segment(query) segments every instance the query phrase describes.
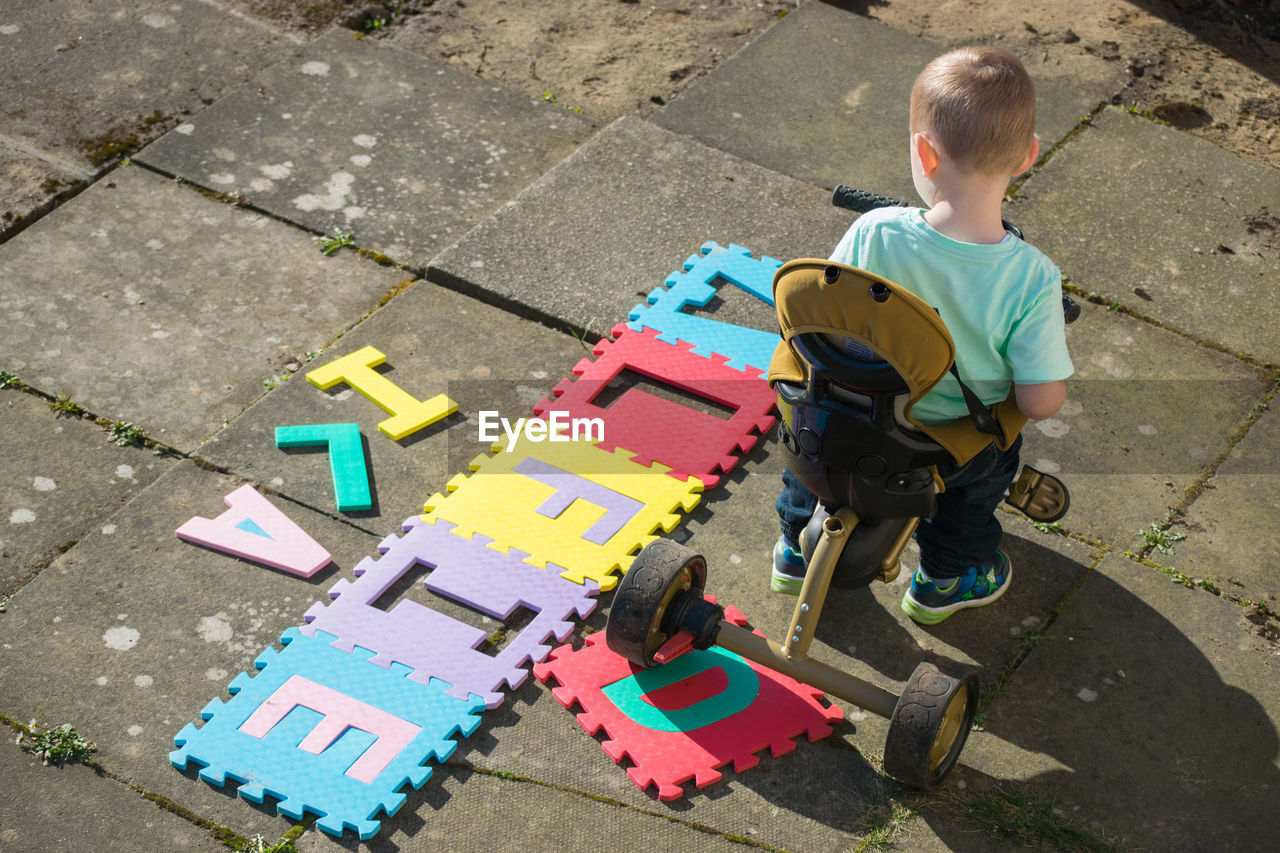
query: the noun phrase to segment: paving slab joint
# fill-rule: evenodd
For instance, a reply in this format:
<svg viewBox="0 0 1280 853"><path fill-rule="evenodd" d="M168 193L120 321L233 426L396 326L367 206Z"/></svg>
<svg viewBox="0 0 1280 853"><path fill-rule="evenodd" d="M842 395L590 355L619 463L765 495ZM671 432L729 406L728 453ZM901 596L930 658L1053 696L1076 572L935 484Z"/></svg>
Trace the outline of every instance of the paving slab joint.
<svg viewBox="0 0 1280 853"><path fill-rule="evenodd" d="M229 193L213 189L150 163L126 158L115 167L135 166L172 181L177 184L188 188L211 200L230 205L305 232L318 241L328 238L324 232L265 208L255 205L235 191ZM382 266L393 267L412 274L416 278L424 278L426 271L378 251L360 246L353 241L342 243L337 249L348 248L358 255Z"/></svg>
<svg viewBox="0 0 1280 853"><path fill-rule="evenodd" d="M1225 446L1190 483L1181 498L1171 507L1164 520L1152 523L1148 529L1152 532L1139 531L1140 535L1146 536L1146 543L1135 552L1125 552L1140 561L1149 559L1151 555L1164 547L1165 538L1161 535L1170 531L1174 524L1182 522L1192 505L1204 492L1210 482L1238 444L1242 441L1264 413L1268 410L1280 389L1280 370L1272 368L1271 386L1229 435ZM1183 537L1177 536L1172 542Z"/></svg>
<svg viewBox="0 0 1280 853"><path fill-rule="evenodd" d="M1126 551L1122 554L1133 562L1166 576L1172 581L1190 589L1202 590L1244 608L1246 612L1245 617L1259 627L1258 634L1272 641L1280 641L1280 613L1275 605L1262 600L1234 595L1216 583L1217 577L1194 577L1176 568L1162 564L1150 558L1131 551Z"/></svg>
<svg viewBox="0 0 1280 853"><path fill-rule="evenodd" d="M1012 658L1001 667L1000 675L996 682L985 687L979 699L978 709L974 719L974 727L980 731L985 717L985 710L1000 694L1019 668L1037 647L1054 638L1049 632L1055 622L1082 586L1112 549L1104 545L1096 550L1092 561L1080 574L1072 585L1050 610L1050 614L1045 624L1038 629L1025 631L1019 638L1019 648Z"/></svg>
<svg viewBox="0 0 1280 853"><path fill-rule="evenodd" d="M215 840L235 850L251 850L251 840L236 832L196 813L166 796L148 790L124 778L101 763L88 757L76 762L83 764L98 776L124 786L161 808L195 825L208 830ZM31 725L24 724L0 711L0 724L6 725L19 735L19 739L35 737L35 732Z"/></svg>
<svg viewBox="0 0 1280 853"><path fill-rule="evenodd" d="M1060 521L1046 523L1031 519L1022 512L1001 504L997 510L1015 518L1020 522L1032 526L1041 533L1048 535L1060 535L1074 541L1095 549L1111 549L1113 545L1079 530L1074 530Z"/></svg>
<svg viewBox="0 0 1280 853"><path fill-rule="evenodd" d="M1201 337L1178 327L1157 319L1121 302L1084 289L1065 278L1062 283L1063 291L1069 294L1078 301L1082 300L1128 317L1148 325L1177 335L1197 345L1229 356L1259 369L1275 371L1280 370L1280 365L1230 348L1224 345Z"/></svg>
<svg viewBox="0 0 1280 853"><path fill-rule="evenodd" d="M69 550L79 543L79 539L72 538L64 541L31 560L27 565L27 571L13 580L14 589L6 595L0 596L0 614L7 612L7 603L42 572Z"/></svg>
<svg viewBox="0 0 1280 853"><path fill-rule="evenodd" d="M25 383L15 374L0 369L0 390L12 390L27 394L45 402L58 418L67 417L91 422L108 434L108 438L119 446L139 446L152 450L156 456L167 456L173 458L186 458L186 454L177 449L150 438L139 428L128 422L112 421L88 411L62 393L54 395Z"/></svg>
<svg viewBox="0 0 1280 853"><path fill-rule="evenodd" d="M1021 198L1018 192L1020 188L1038 172L1060 151L1072 140L1086 129L1092 126L1093 121L1110 104L1106 101L1101 101L1088 113L1083 116L1078 124L1040 155L1038 159L1028 171L1017 177L1010 185L1005 193L1005 199L1010 200L1017 200Z"/></svg>
<svg viewBox="0 0 1280 853"><path fill-rule="evenodd" d="M0 246L9 241L63 204L75 198L94 183L92 179L80 178L70 183L65 184L52 195L28 212L20 215L0 232Z"/></svg>
<svg viewBox="0 0 1280 853"><path fill-rule="evenodd" d="M1279 365L1233 349L1223 344L1207 339L1155 318L1129 305L1084 289L1064 278L1062 285L1064 291L1077 299L1107 308L1154 327L1177 334L1198 345L1226 354L1256 367L1275 370ZM1006 191L1005 198L1015 203L1025 197L1020 194L1021 188L1047 165L1049 161L1073 139L1093 125L1096 118L1109 108L1118 109L1162 126L1171 125L1146 111L1116 105L1104 100L1082 119L1080 123L1024 174L1018 177Z"/></svg>
<svg viewBox="0 0 1280 853"><path fill-rule="evenodd" d="M1142 110L1135 107L1121 106L1113 102L1118 93L1114 98L1101 101L1088 113L1082 117L1078 125L1041 155L1028 171L1018 177L1006 191L1006 198L1012 200L1020 198L1017 191L1074 138L1091 126L1096 118L1110 106L1164 127L1172 127L1170 123L1157 117L1149 110Z"/></svg>
<svg viewBox="0 0 1280 853"><path fill-rule="evenodd" d="M862 837L850 853L871 853L893 848L897 839L909 822L918 816L919 810L927 800L918 794L905 803L903 797L907 790L898 786L886 777L888 781L898 788L898 792L871 804L870 810L859 818L851 830Z"/></svg>
<svg viewBox="0 0 1280 853"><path fill-rule="evenodd" d="M786 853L783 849L752 838L735 834L704 824L632 805L608 796L506 771L485 768L452 758L444 763L444 767L471 772L506 781L540 786L592 800L601 804L625 809L638 814L661 819L673 824L750 847L776 853Z"/></svg>
<svg viewBox="0 0 1280 853"><path fill-rule="evenodd" d="M233 850L242 851L252 850L254 845L252 840L237 832L205 817L184 806L167 796L146 789L122 777L95 761L85 762L97 775L123 785L160 808L198 827L207 830L215 840Z"/></svg>
<svg viewBox="0 0 1280 853"><path fill-rule="evenodd" d="M557 316L518 301L475 286L465 279L436 266L434 260L429 263L425 272L425 278L432 283L494 307L523 319L538 323L577 339L587 350L603 339L602 335L592 331L590 327L598 318L593 317L581 322Z"/></svg>
<svg viewBox="0 0 1280 853"><path fill-rule="evenodd" d="M938 799L952 807L961 822L971 825L989 837L1036 849L1110 851L1136 850L1125 838L1112 835L1094 821L1084 821L1066 814L1052 798L1046 799L1033 793L1028 785L1007 780L999 780L979 790L960 791L949 788L939 792Z"/></svg>
<svg viewBox="0 0 1280 853"><path fill-rule="evenodd" d="M209 6L259 29L271 36L282 38L296 45L306 45L311 39L288 31L269 22L248 14L221 0L196 0L204 5Z"/></svg>
<svg viewBox="0 0 1280 853"><path fill-rule="evenodd" d="M91 181L96 177L93 173L87 172L69 162L48 153L24 144L0 132L0 145L21 153L45 163L59 170L77 176L80 180Z"/></svg>

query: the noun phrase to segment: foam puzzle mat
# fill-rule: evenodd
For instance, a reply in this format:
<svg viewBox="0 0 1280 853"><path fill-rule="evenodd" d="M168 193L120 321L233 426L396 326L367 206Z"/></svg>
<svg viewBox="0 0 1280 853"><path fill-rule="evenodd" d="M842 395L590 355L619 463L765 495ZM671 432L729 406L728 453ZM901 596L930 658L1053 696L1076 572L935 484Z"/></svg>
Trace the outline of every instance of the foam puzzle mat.
<svg viewBox="0 0 1280 853"><path fill-rule="evenodd" d="M534 409L535 419L559 412L604 422L606 439L528 441L475 458L469 474L455 476L391 537L305 612L303 625L284 632L284 650L267 649L256 660L257 676L242 674L229 684L230 701L213 700L176 736L170 762L216 786L232 781L246 800L278 799L278 813L297 821L310 812L324 832L368 839L431 775L430 763L442 760L532 671L590 732L605 731L604 749L637 786L666 801L717 781L728 763L740 772L754 766L765 749L778 756L794 749L797 736L825 737L842 714L815 690L724 650L691 651L659 669L640 671L609 650L598 632L579 650L563 644L646 543L672 530L773 423L773 395L762 376L778 337L682 311L708 302L725 281L771 304L771 280L780 263L737 246L706 243L613 333ZM224 498L230 509L215 519L194 518L177 531L185 539L305 576L328 564L330 556L249 485ZM398 440L457 410L444 394L421 400L375 369L387 356L366 346L306 374L321 389L345 382L392 415L378 426L387 439ZM502 623L523 607L534 615L493 654L481 650L487 633L407 598L384 610L378 602L410 573L422 587ZM369 476L351 464L360 434L354 423L281 427L282 444L327 444L334 464L335 494ZM728 415L711 414L632 388L604 407L595 398L625 370L673 387ZM743 614L726 608L739 625Z"/></svg>

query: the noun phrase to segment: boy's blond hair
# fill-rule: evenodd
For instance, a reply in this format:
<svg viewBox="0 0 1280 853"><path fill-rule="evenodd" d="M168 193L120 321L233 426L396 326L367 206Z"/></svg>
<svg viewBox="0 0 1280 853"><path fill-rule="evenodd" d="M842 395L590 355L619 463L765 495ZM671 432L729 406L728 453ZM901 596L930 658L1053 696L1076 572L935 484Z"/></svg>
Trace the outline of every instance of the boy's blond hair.
<svg viewBox="0 0 1280 853"><path fill-rule="evenodd" d="M911 132L928 130L946 154L966 171L985 174L1016 170L1027 156L1034 139L1035 107L1034 86L1021 61L1006 50L984 46L969 46L948 52L930 62L915 80L910 101Z"/></svg>

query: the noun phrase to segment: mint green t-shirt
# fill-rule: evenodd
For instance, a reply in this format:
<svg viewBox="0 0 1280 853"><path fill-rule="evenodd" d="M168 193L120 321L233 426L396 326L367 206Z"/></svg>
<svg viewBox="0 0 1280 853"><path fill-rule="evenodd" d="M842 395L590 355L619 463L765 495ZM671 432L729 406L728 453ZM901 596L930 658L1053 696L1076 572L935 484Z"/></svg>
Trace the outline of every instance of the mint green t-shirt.
<svg viewBox="0 0 1280 853"><path fill-rule="evenodd" d="M1012 383L1037 384L1065 379L1075 371L1066 347L1060 272L1044 254L1026 242L1012 237L998 244L971 244L954 240L933 229L924 219L922 209L893 207L874 210L859 217L838 244L829 260L867 270L901 285L938 310L956 344L956 366L962 378L987 406L1006 399ZM912 416L922 423L939 424L970 416L956 380L948 374L913 407Z"/></svg>

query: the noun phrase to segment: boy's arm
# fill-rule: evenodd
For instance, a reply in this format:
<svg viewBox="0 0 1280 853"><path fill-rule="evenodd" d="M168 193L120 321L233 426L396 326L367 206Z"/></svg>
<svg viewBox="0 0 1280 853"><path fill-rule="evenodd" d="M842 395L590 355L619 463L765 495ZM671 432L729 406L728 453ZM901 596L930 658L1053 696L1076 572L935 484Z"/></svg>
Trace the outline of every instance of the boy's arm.
<svg viewBox="0 0 1280 853"><path fill-rule="evenodd" d="M1014 384L1015 397L1018 408L1030 420L1043 420L1054 416L1061 408L1066 398L1066 390L1065 381L1059 381L1035 384Z"/></svg>

